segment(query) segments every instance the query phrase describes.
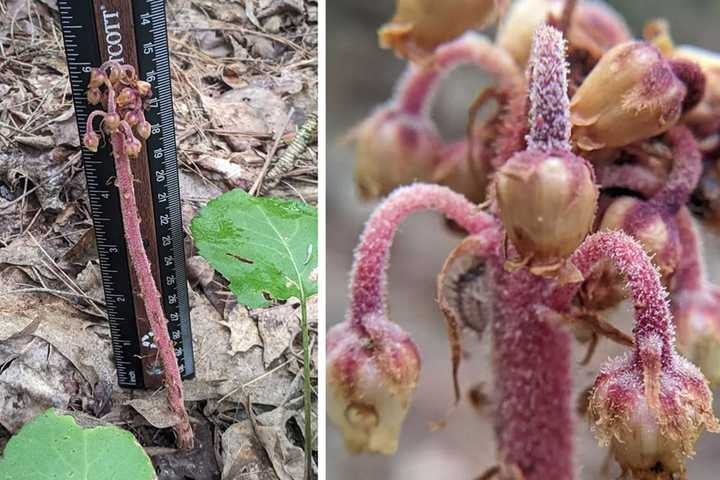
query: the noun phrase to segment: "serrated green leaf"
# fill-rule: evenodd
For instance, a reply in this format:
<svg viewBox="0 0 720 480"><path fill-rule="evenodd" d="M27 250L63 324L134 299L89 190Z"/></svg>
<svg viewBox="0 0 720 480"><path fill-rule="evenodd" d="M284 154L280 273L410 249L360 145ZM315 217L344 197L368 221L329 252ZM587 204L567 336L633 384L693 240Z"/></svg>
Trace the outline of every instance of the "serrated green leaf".
<svg viewBox="0 0 720 480"><path fill-rule="evenodd" d="M271 302L266 296L279 300L284 300L290 297L305 298L317 293L317 283L309 277L311 273L317 266L317 209L300 201L249 196L245 191L237 189L226 193L208 203L193 220L191 228L194 240L200 255L207 259L213 267L230 281L230 287L240 303L254 308L268 306Z"/></svg>
<svg viewBox="0 0 720 480"><path fill-rule="evenodd" d="M129 480L155 480L156 475L149 458L131 433L114 426L103 426L85 429L77 425L72 416L59 416L51 409L26 424L6 445L3 457L0 461L0 480Z"/></svg>

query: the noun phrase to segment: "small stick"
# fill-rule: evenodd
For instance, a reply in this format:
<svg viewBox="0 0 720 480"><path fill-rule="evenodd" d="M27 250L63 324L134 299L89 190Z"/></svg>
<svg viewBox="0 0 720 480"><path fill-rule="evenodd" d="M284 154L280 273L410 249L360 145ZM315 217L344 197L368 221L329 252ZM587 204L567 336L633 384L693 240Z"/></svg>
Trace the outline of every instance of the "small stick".
<svg viewBox="0 0 720 480"><path fill-rule="evenodd" d="M294 108L291 108L285 121L282 128L278 131L274 142L265 159L265 162L261 171L258 177L248 193L254 196L260 193L260 190L265 177L269 169L270 164L278 148L284 134L289 124L294 113Z"/></svg>

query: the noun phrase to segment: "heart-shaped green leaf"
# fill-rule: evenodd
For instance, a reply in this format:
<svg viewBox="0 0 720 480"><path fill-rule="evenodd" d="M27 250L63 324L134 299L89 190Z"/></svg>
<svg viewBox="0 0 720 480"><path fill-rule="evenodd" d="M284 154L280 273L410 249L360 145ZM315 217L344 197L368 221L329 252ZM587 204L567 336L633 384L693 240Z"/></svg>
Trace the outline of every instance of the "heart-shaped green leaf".
<svg viewBox="0 0 720 480"><path fill-rule="evenodd" d="M208 203L193 220L191 228L194 240L200 255L207 259L215 269L224 275L230 282L230 288L237 297L239 303L255 308L269 305L272 299L284 300L290 297L305 299L317 292L317 282L310 277L317 266L317 209L300 201L249 196L245 191L237 189L226 193Z"/></svg>
<svg viewBox="0 0 720 480"><path fill-rule="evenodd" d="M0 479L5 480L130 480L155 480L156 475L149 458L131 433L114 426L103 426L85 429L77 425L72 416L59 416L51 409L26 424L6 445L3 457L0 461Z"/></svg>

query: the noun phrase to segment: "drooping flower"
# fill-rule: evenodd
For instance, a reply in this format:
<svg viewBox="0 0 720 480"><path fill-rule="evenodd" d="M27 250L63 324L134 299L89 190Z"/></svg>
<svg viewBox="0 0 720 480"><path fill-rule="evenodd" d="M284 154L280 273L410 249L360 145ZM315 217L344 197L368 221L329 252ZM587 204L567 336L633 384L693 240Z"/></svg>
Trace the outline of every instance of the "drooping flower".
<svg viewBox="0 0 720 480"><path fill-rule="evenodd" d="M327 336L327 363L328 415L331 421L336 424L343 434L347 449L358 454L362 451L389 454L396 452L402 424L407 413L418 379L420 368L420 358L415 344L399 326L386 320L380 315L366 317L362 325L344 322L329 330Z"/></svg>

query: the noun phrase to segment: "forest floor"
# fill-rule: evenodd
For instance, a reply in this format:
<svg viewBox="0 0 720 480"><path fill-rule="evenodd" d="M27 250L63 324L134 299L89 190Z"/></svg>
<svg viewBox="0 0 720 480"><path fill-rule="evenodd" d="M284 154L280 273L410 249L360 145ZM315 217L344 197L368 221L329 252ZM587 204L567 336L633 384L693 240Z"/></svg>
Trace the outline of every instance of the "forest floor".
<svg viewBox="0 0 720 480"><path fill-rule="evenodd" d="M299 480L303 477L303 364L297 301L251 311L235 303L226 281L195 253L188 226L195 213L209 200L232 188L252 189L267 162L279 157L317 105L317 1L308 0L256 0L247 2L212 0L169 0L167 10L179 164L194 346L197 369L196 379L185 382L185 396L198 441L194 451L175 451L171 416L162 391L120 390L116 381L102 287L55 0L0 0L0 449L22 425L51 406L71 413L85 424L114 424L133 432L152 459L160 480L262 479ZM263 195L317 202L317 152L313 144L276 185L267 185ZM311 303L310 327L314 346L317 329L317 303ZM313 361L313 403L316 407L317 368Z"/></svg>

